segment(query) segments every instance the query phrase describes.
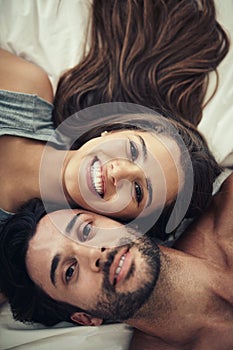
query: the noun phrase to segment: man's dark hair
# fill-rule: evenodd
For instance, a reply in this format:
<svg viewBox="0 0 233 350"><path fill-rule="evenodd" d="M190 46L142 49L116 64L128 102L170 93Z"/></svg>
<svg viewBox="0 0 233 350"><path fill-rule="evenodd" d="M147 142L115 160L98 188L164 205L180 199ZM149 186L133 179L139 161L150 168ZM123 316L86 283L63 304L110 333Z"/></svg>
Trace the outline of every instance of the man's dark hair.
<svg viewBox="0 0 233 350"><path fill-rule="evenodd" d="M74 313L81 310L69 304L62 302L55 301L48 295L37 285L32 281L28 274L25 260L29 242L35 233L37 224L42 217L46 215L45 209L41 200L37 199L33 199L23 206L19 212L5 222L0 229L0 290L9 301L13 315L15 319L25 323L30 322L36 322L41 323L47 326L51 326L62 321L72 322L70 316Z"/></svg>

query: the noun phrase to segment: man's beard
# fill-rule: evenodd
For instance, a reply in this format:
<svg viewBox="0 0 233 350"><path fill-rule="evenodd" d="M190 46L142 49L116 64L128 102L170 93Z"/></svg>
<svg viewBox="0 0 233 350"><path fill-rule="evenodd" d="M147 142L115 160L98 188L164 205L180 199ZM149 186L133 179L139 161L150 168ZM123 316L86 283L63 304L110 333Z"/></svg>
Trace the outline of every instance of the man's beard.
<svg viewBox="0 0 233 350"><path fill-rule="evenodd" d="M101 318L105 320L118 321L124 321L132 317L143 305L148 300L156 285L160 271L160 250L153 238L143 236L133 243L129 247L137 247L138 250L146 263L145 279L142 283L143 285L133 292L117 292L115 286L111 285L109 281L109 270L115 256L118 251L111 252L108 257L108 260L105 264L103 272L104 274L104 278L102 286L102 291L96 306L93 310L85 310L90 314L95 317ZM134 263L125 279L126 280L137 274Z"/></svg>

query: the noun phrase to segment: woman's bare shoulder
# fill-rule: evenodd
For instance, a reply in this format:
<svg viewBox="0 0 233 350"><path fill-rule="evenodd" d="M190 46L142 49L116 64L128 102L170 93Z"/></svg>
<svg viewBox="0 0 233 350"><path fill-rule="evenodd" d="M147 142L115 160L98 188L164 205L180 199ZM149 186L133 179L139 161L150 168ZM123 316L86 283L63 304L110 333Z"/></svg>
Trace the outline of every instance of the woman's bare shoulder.
<svg viewBox="0 0 233 350"><path fill-rule="evenodd" d="M47 101L52 103L53 99L53 94L52 87L47 74L42 68L17 56L2 49L0 49L0 90L7 90L11 91L31 94L35 94Z"/></svg>

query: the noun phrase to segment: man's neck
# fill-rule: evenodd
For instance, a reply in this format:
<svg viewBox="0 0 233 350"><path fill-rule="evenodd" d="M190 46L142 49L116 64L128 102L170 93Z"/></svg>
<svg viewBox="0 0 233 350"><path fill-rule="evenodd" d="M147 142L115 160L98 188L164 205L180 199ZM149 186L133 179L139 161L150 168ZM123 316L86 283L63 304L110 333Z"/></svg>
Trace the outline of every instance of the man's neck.
<svg viewBox="0 0 233 350"><path fill-rule="evenodd" d="M233 211L232 201L233 195L233 174L225 182L221 190L213 199L209 208L181 237L175 245L175 249L161 247L161 272L156 286L150 298L128 323L141 331L136 333L136 339L138 334L142 344L149 343L148 349L160 348L167 349L190 349L192 344L192 349L231 349L233 342L232 328L233 320L233 283L232 279L233 251L232 241L233 233L233 223L232 219ZM139 349L137 346L131 349Z"/></svg>
<svg viewBox="0 0 233 350"><path fill-rule="evenodd" d="M201 300L199 297L208 287L211 282L209 275L209 269L203 263L201 259L176 250L163 247L161 247L161 268L160 275L155 288L149 299L137 313L127 323L143 332L152 336L161 338L168 342L172 342L183 343L192 336L195 329L197 320L202 314L205 307L205 300Z"/></svg>

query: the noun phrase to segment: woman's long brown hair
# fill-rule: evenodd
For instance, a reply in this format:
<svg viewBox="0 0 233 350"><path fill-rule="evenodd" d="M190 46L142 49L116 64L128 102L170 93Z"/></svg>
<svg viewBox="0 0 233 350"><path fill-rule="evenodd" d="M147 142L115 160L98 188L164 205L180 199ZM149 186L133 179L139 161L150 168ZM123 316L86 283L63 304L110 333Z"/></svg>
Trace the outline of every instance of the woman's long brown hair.
<svg viewBox="0 0 233 350"><path fill-rule="evenodd" d="M220 24L216 21L214 1L209 0L93 0L90 50L80 63L72 69L68 71L60 78L54 102L55 105L53 119L56 126L73 113L89 106L106 102L130 102L140 104L155 110L167 110L178 118L185 120L197 125L201 119L204 100L208 82L208 73L212 71L217 73L216 68L225 56L229 48L229 42L226 34Z"/></svg>

